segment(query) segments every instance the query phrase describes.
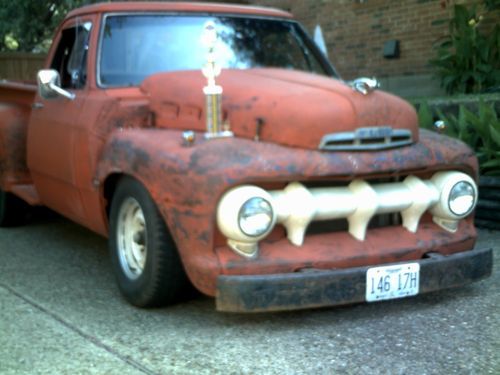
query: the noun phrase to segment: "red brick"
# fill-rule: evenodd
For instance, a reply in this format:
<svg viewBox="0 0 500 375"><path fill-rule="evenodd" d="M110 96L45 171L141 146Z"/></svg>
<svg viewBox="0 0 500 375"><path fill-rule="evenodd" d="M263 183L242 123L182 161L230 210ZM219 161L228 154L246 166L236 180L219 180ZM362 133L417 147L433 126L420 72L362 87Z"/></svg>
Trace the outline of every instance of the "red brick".
<svg viewBox="0 0 500 375"><path fill-rule="evenodd" d="M281 8L289 10L312 32L316 24L320 24L323 29L331 59L344 78L350 79L360 75L379 76L431 73L433 68L427 62L435 56L436 52L433 46L448 33L448 20L452 13L451 7L442 9L438 0L426 1L410 0L404 1L384 0L368 0L362 3L351 0L249 0L250 3ZM396 60L386 60L382 55L384 41L395 39L400 41L401 57ZM493 15L493 19L485 20L483 27L489 28L500 22L500 11ZM469 4L475 0L466 0Z"/></svg>

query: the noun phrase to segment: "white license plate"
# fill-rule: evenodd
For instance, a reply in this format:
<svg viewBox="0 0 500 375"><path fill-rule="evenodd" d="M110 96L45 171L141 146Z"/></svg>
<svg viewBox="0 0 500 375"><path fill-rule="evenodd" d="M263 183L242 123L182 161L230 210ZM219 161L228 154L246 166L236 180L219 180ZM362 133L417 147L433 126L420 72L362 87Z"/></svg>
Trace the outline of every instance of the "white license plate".
<svg viewBox="0 0 500 375"><path fill-rule="evenodd" d="M420 267L419 263L402 264L369 268L366 274L366 301L370 302L407 297L417 295L419 291Z"/></svg>

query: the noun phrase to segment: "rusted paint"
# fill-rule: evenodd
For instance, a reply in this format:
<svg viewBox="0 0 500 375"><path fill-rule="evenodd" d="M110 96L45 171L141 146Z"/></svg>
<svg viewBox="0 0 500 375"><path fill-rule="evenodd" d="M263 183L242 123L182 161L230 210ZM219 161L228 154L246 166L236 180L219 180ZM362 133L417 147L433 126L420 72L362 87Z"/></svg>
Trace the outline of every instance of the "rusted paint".
<svg viewBox="0 0 500 375"><path fill-rule="evenodd" d="M31 83L8 81L0 81L0 103L15 103L25 111L28 115L30 111L30 106L32 105L37 89L36 85Z"/></svg>
<svg viewBox="0 0 500 375"><path fill-rule="evenodd" d="M239 257L225 246L218 248L217 251L221 264L225 265L224 272L229 275L248 274L257 274L288 273L307 268L324 269L339 269L421 259L428 251L435 251L445 255L453 253L473 249L476 234L472 221L461 221L459 231L454 234L445 232L431 222L422 223L417 233L411 233L402 227L389 227L369 230L365 241L358 241L346 232L331 233L311 236L306 237L304 245L300 247L294 246L285 238L277 242L261 243L259 257L250 263ZM393 239L388 243L387 238Z"/></svg>
<svg viewBox="0 0 500 375"><path fill-rule="evenodd" d="M222 105L235 136L254 140L256 134L261 141L309 149L317 149L323 136L333 132L353 131L359 127L382 126L390 126L396 129L402 128L411 130L415 141L418 141L418 123L415 111L409 104L394 96L380 91L365 96L355 92L347 85L338 80L308 73L275 69L250 69L246 70L224 70L217 81L224 89ZM184 108L204 108L204 97L198 88L203 86L204 77L197 71L189 71L158 74L147 78L140 87L151 99L151 109L155 113L158 126L173 129L204 131L206 126L204 121L205 115L187 117L182 115Z"/></svg>
<svg viewBox="0 0 500 375"><path fill-rule="evenodd" d="M421 132L420 142L410 147L369 153L327 152L304 150L238 138L205 141L199 133L194 147L183 147L181 132L157 129L131 129L112 133L98 168L98 179L103 183L108 174L118 171L135 176L147 187L160 209L171 231L191 280L197 288L209 295L214 295L217 274L257 274L277 272L289 272L312 265L322 268L339 267L361 264L375 264L379 261L387 262L405 259L415 259L433 248L448 253L473 248L476 234L471 220L463 221L457 234L447 233L430 223L424 224L416 235L397 228L380 229L369 233L367 241L361 243L342 233L315 236L307 239L304 248L295 248L285 240L262 244L260 257L251 261L242 259L225 247L215 247L216 229L214 225L214 212L220 196L232 186L249 183L327 180L331 181L350 180L354 176L366 178L411 173L423 174L442 169L456 169L474 175L477 165L473 152L460 142L425 131ZM129 157L148 153L147 163ZM388 234L396 240L388 247L386 239Z"/></svg>
<svg viewBox="0 0 500 375"><path fill-rule="evenodd" d="M18 184L27 184L31 182L30 174L27 167L26 158L26 139L28 119L28 112L21 106L0 104L0 188L5 191L10 191L13 185Z"/></svg>
<svg viewBox="0 0 500 375"><path fill-rule="evenodd" d="M86 129L88 155L79 160L81 170L87 170L90 175L81 181L79 186L86 217L78 218L79 222L101 234L107 234L106 202L103 198L102 190L106 177L114 172L132 175L147 187L160 209L174 238L189 276L197 288L209 295L213 295L218 274L287 272L306 267L344 267L362 262L373 263L420 256L424 248L435 248L434 242L457 252L472 247L475 236L471 222L464 222L459 236L447 236L440 242L439 237L442 231L430 223L431 229L421 228L428 237L419 237L420 244L415 244L415 236L404 233L390 253L368 252L365 247L377 239L371 233L363 246L352 242L351 238L337 234L319 236L312 242L307 238L305 247L299 249L275 238L273 243L262 243L261 257L255 262L243 261L224 246L216 246L217 231L214 225L214 213L219 197L232 186L247 183L264 184L314 180L347 181L355 177L391 176L415 172L421 174L443 169L457 169L475 175L477 167L473 153L459 142L422 130L420 142L408 147L371 153L323 152L288 146L270 143L270 139L278 140L278 135L266 134L267 125L262 130L262 143L251 140L255 135L255 118L249 117L248 135L233 119L233 127L240 138L204 141L201 133L197 134L195 144L190 148L183 147L181 130L168 130L176 124L158 124L161 128L151 128L152 123L144 94L135 88L94 92L85 102L85 107L75 126ZM286 129L288 124L279 122L279 115L272 122L277 129ZM344 250L339 254L331 251L332 243ZM92 183L94 178L99 179L101 188L97 190ZM285 251L294 255L294 259L283 257ZM194 108L198 103L187 100L188 106ZM259 99L252 95L249 102L258 103ZM270 116L262 113L261 117L268 123ZM194 128L197 122L185 122ZM306 145L313 147L315 140ZM303 142L299 137L294 142ZM384 230L393 233L393 228ZM304 134L309 131L301 127ZM314 252L309 249L318 246ZM84 169L82 163L88 164Z"/></svg>
<svg viewBox="0 0 500 375"><path fill-rule="evenodd" d="M26 137L28 120L36 90L36 86L32 84L6 81L0 83L0 188L6 191L10 191L11 187L15 184L26 184L30 183L31 179L26 162Z"/></svg>

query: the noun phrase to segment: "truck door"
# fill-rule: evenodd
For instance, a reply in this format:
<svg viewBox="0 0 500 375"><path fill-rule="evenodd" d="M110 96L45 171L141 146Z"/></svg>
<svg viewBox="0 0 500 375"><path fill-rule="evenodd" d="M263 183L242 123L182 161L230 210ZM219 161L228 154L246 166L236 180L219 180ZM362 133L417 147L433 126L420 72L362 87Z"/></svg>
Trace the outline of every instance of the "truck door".
<svg viewBox="0 0 500 375"><path fill-rule="evenodd" d="M88 45L92 24L89 20L78 19L67 22L60 31L56 49L50 52L51 60L49 68L58 71L60 75L62 88L72 92L76 95L74 101L61 97L53 99L44 99L37 94L30 119L28 134L28 164L36 187L41 200L45 205L66 216L78 222L84 221L85 215L81 197L76 184L75 163L83 162L76 153L76 143L81 137L81 132L85 132L84 125L79 122L80 116L88 94L87 73L87 57Z"/></svg>

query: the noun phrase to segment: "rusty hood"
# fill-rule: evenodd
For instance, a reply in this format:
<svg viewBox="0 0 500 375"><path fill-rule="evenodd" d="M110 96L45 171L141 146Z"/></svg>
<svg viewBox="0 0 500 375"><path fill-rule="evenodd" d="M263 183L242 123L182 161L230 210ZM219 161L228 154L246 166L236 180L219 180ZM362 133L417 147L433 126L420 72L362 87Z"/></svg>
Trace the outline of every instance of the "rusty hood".
<svg viewBox="0 0 500 375"><path fill-rule="evenodd" d="M228 121L235 136L253 139L258 136L261 141L309 149L316 149L325 135L356 131L356 129L370 127L387 127L410 130L414 141L418 141L418 123L415 111L408 103L392 95L379 91L364 95L355 91L344 83L338 80L313 74L279 69L251 69L247 70L224 70L216 82L224 88L222 101L223 118ZM149 77L141 84L141 90L149 97L151 109L155 116L156 126L164 128L199 131L205 131L205 99L202 89L207 83L200 71L181 71L183 72L161 73Z"/></svg>

